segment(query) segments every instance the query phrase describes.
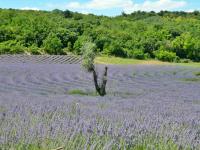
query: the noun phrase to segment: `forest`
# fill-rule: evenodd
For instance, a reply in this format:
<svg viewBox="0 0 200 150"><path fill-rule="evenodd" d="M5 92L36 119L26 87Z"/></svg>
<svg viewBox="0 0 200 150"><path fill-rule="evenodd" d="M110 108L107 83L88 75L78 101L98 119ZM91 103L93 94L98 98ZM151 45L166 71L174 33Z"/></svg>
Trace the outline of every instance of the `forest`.
<svg viewBox="0 0 200 150"><path fill-rule="evenodd" d="M91 14L83 14L67 10L63 11L57 9L50 11L17 10L15 9L0 9L0 54L28 54L39 55L43 54L58 55L64 55L69 53L73 53L78 55L82 55L82 48L85 43L90 42L95 44L95 50L97 54L112 56L128 58L145 59L154 58L159 60L172 62L191 61L200 62L200 11L188 12L177 12L161 11L157 13L155 12L147 12L139 11L128 14L122 12L121 15L113 17L103 16L98 16Z"/></svg>

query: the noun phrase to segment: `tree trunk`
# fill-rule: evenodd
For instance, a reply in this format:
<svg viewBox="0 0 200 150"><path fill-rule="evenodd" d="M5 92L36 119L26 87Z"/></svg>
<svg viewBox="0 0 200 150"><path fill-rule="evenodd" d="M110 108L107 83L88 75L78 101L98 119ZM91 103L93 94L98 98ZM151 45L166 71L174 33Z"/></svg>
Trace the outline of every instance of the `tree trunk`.
<svg viewBox="0 0 200 150"><path fill-rule="evenodd" d="M98 77L96 72L94 68L92 70L93 74L93 78L96 90L100 95L100 88L98 84Z"/></svg>
<svg viewBox="0 0 200 150"><path fill-rule="evenodd" d="M106 65L104 72L101 85L99 86L98 80L98 76L95 70L95 68L92 69L94 82L96 90L99 94L101 96L105 96L106 95L106 91L107 77L107 72L108 68Z"/></svg>
<svg viewBox="0 0 200 150"><path fill-rule="evenodd" d="M101 89L101 94L102 96L106 95L106 91L107 77L107 71L108 69L106 65L105 69L102 80Z"/></svg>

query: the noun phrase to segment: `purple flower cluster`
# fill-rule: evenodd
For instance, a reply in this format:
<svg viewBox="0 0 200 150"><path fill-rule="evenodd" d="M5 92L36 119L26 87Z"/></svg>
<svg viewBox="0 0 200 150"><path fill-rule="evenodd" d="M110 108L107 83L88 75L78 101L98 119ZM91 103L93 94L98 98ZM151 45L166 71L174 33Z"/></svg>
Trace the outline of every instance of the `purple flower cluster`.
<svg viewBox="0 0 200 150"><path fill-rule="evenodd" d="M55 139L62 139L63 143L74 136L79 133L88 136L94 133L100 136L109 135L114 140L109 142L111 143L120 137L133 144L144 137L151 135L156 138L162 138L166 141L171 140L179 145L195 148L200 147L200 82L185 81L184 78L197 78L194 73L200 71L200 68L185 67L181 66L140 65L128 66L112 65L108 66L108 85L107 90L108 94L104 97L96 96L69 95L67 91L78 89L86 91L94 91L94 87L91 74L84 72L79 65L71 64L10 64L2 63L0 66L0 145L7 144L14 144L20 142L29 143L46 138ZM104 67L100 65L96 67L100 70Z"/></svg>

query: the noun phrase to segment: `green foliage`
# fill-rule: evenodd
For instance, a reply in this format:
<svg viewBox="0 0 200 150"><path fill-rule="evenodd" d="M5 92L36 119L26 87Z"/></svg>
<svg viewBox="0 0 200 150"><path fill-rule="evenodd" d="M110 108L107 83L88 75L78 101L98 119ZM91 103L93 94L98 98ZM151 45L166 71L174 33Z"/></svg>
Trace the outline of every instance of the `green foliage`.
<svg viewBox="0 0 200 150"><path fill-rule="evenodd" d="M75 90L71 90L67 92L67 94L76 95L89 96L97 96L97 93L96 92L86 91L81 90L77 89L73 89Z"/></svg>
<svg viewBox="0 0 200 150"><path fill-rule="evenodd" d="M175 39L172 43L174 51L178 54L177 55L181 57L182 58L187 58L195 61L199 61L200 59L200 43L198 39L194 37L189 33L185 33Z"/></svg>
<svg viewBox="0 0 200 150"><path fill-rule="evenodd" d="M148 59L146 58L150 57L147 52L146 55L143 50L134 50L132 51L127 51L127 54L129 58L143 59Z"/></svg>
<svg viewBox="0 0 200 150"><path fill-rule="evenodd" d="M77 95L87 95L87 93L81 90L77 89L73 90L71 90L67 92L68 94Z"/></svg>
<svg viewBox="0 0 200 150"><path fill-rule="evenodd" d="M106 47L105 46L104 54L115 56L120 57L126 57L126 53L122 46L118 43L114 42L112 43Z"/></svg>
<svg viewBox="0 0 200 150"><path fill-rule="evenodd" d="M63 11L63 14L65 18L70 18L74 15L73 14L71 11L67 10L64 10L66 11Z"/></svg>
<svg viewBox="0 0 200 150"><path fill-rule="evenodd" d="M200 72L195 72L194 75L198 77L200 77Z"/></svg>
<svg viewBox="0 0 200 150"><path fill-rule="evenodd" d="M176 57L176 53L163 50L158 50L160 51L155 51L154 53L155 57L159 60L171 62L179 62L180 58L177 56Z"/></svg>
<svg viewBox="0 0 200 150"><path fill-rule="evenodd" d="M46 52L50 54L63 54L62 48L62 44L60 39L53 33L50 33L47 38L43 41L43 45Z"/></svg>
<svg viewBox="0 0 200 150"><path fill-rule="evenodd" d="M24 52L26 48L16 41L14 40L8 40L10 41L1 42L0 45L0 54L17 54L24 53Z"/></svg>
<svg viewBox="0 0 200 150"><path fill-rule="evenodd" d="M76 54L83 54L83 51L85 50L81 50L85 44L85 43L90 42L92 41L91 37L83 36L79 36L75 43L74 42L74 47L73 47L75 51Z"/></svg>
<svg viewBox="0 0 200 150"><path fill-rule="evenodd" d="M183 80L181 81L192 82L199 82L200 80L200 78L184 78L180 80Z"/></svg>
<svg viewBox="0 0 200 150"><path fill-rule="evenodd" d="M89 72L91 72L94 68L94 61L96 54L95 55L96 45L94 43L88 42L89 43L85 43L85 44L81 49L81 50L83 54L82 67Z"/></svg>
<svg viewBox="0 0 200 150"><path fill-rule="evenodd" d="M192 61L189 59L182 59L181 58L180 63L190 63Z"/></svg>
<svg viewBox="0 0 200 150"><path fill-rule="evenodd" d="M170 139L165 140L165 139L157 137L152 135L144 137L144 135L140 138L127 141L125 138L121 138L121 137L114 138L106 134L104 135L99 135L95 133L89 134L86 136L80 133L79 134L75 134L68 139L67 141L63 141L63 138L51 139L53 138L42 140L38 139L34 139L34 141L30 141L33 143L24 143L26 142L17 143L10 145L2 145L3 149L7 149L26 150L43 150L50 149L54 150L58 149L63 150L67 150L88 149L93 149L98 150L107 149L118 150L116 149L137 150L147 150L151 149L158 150L178 150L182 149L181 147ZM184 148L187 150L191 149L187 144Z"/></svg>
<svg viewBox="0 0 200 150"><path fill-rule="evenodd" d="M120 57L125 57L141 59L148 57L154 58L156 51L165 50L172 52L182 59L189 59L198 62L200 61L200 14L197 10L191 13L181 12L174 12L162 11L158 13L152 12L144 12L140 11L129 14L122 13L122 15L114 17L97 16L90 14L86 15L75 12L72 12L68 10L62 11L57 9L49 12L47 11L34 11L7 9L0 9L0 54L11 53L49 54L64 54L71 52L81 55L82 53L81 49L85 43L92 42L96 44L96 50L104 54Z"/></svg>

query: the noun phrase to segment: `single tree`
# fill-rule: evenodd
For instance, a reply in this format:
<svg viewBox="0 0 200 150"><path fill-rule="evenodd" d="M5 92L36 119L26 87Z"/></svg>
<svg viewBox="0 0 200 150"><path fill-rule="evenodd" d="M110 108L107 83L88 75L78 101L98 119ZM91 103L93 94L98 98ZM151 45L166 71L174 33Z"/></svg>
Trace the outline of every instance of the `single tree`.
<svg viewBox="0 0 200 150"><path fill-rule="evenodd" d="M106 94L107 75L107 72L108 68L106 65L105 68L102 79L101 83L98 82L98 75L94 64L94 60L96 55L95 49L96 51L96 45L94 43L88 42L86 43L85 43L81 49L83 56L82 67L87 71L92 73L93 74L93 78L96 91L100 96L105 96Z"/></svg>

